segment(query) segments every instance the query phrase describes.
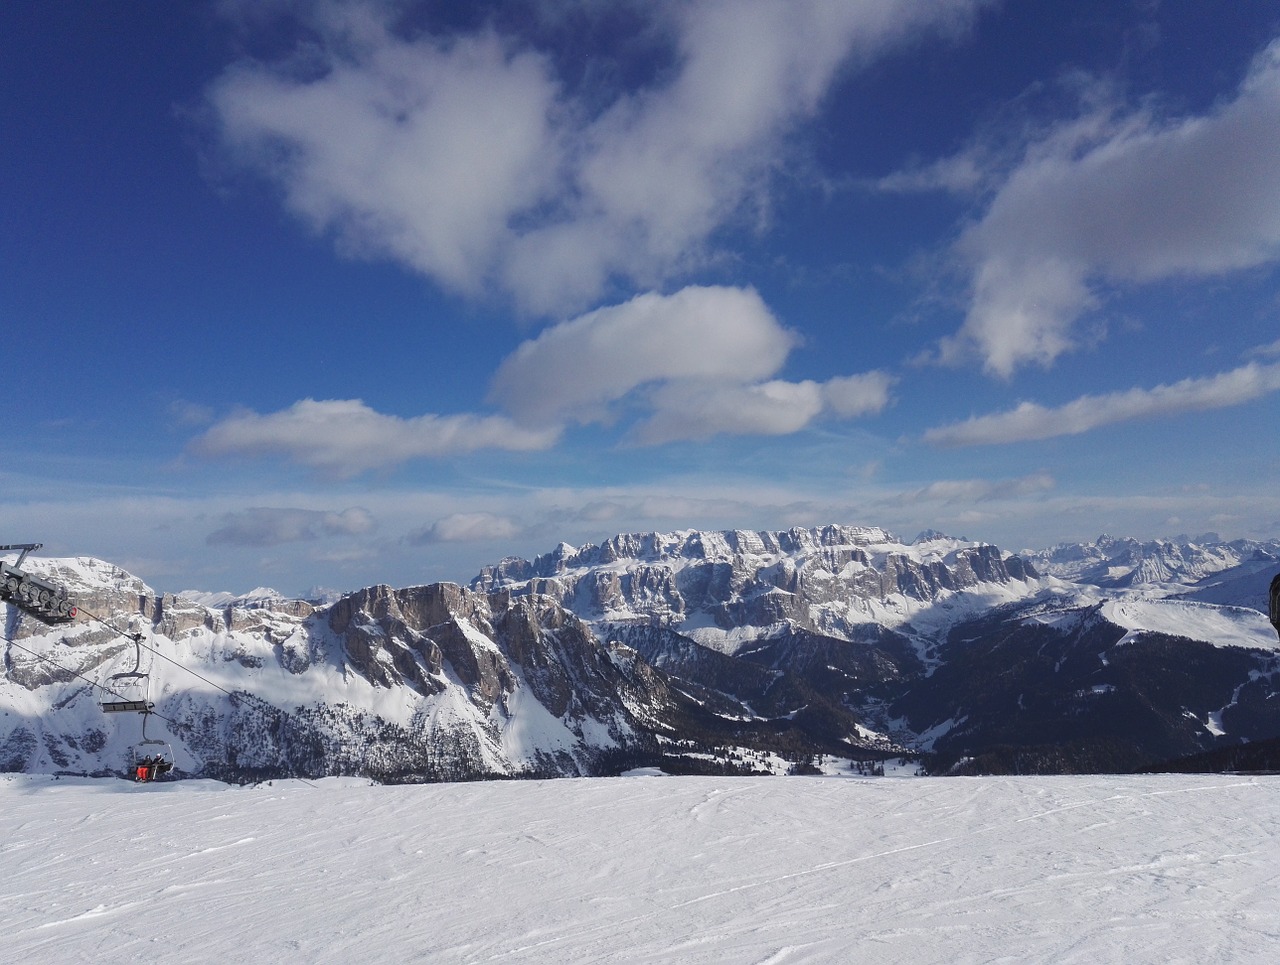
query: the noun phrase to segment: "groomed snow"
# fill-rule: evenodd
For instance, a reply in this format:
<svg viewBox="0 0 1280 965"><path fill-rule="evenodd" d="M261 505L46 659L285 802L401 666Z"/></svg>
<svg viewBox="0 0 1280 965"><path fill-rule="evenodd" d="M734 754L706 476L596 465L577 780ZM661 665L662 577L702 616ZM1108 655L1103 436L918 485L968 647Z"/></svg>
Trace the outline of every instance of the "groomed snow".
<svg viewBox="0 0 1280 965"><path fill-rule="evenodd" d="M0 915L5 960L17 962L555 962L808 963L819 962L1272 962L1280 942L1280 778L1219 776L894 779L653 777L381 787L343 780L233 788L209 782L181 782L147 788L118 781L7 775L0 779Z"/></svg>

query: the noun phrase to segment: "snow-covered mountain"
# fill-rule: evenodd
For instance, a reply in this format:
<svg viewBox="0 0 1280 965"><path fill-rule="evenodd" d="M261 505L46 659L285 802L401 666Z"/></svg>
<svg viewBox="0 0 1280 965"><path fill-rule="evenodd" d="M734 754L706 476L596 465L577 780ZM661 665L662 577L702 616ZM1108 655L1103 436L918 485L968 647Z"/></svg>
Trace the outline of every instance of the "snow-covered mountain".
<svg viewBox="0 0 1280 965"><path fill-rule="evenodd" d="M549 595L593 623L660 625L679 630L701 644L729 654L771 632L800 629L844 639L858 639L870 625L895 629L928 620L928 612L941 604L983 609L1024 596L1035 589L1037 573L1018 556L1006 556L995 546L931 534L909 544L877 527L830 526L777 532L681 532L618 535L602 543L575 548L565 544L532 561L510 558L483 570L471 584L474 589Z"/></svg>
<svg viewBox="0 0 1280 965"><path fill-rule="evenodd" d="M950 767L985 755L983 766L996 769L1117 769L1203 749L1227 741L1280 735L1280 701L1267 702L1277 678L1276 635L1262 612L1275 544L1110 540L1035 554L1006 555L994 546L926 532L909 543L877 528L831 526L782 532L633 534L578 548L565 545L532 561L509 559L483 570L472 586L552 596L591 622L602 639L620 639L706 701L730 696L743 713L781 714L788 703L827 720L809 721L814 732L830 732L842 712L852 716L865 740L927 748ZM1249 578L1246 606L1230 594ZM1187 678L1175 688L1166 677Z"/></svg>
<svg viewBox="0 0 1280 965"><path fill-rule="evenodd" d="M399 589L372 586L319 610L304 602L256 595L251 606L214 607L155 591L109 563L85 558L73 560L28 560L27 567L67 586L82 610L78 623L53 629L6 605L6 673L0 684L0 770L98 772L119 770L142 735L141 715L101 713L102 694L134 685L141 673L155 707L146 736L172 745L181 773L234 778L278 774L364 774L400 780L606 771L648 741L669 698L664 683L626 648L601 646L578 619L548 599L479 594L448 584Z"/></svg>
<svg viewBox="0 0 1280 965"><path fill-rule="evenodd" d="M1280 540L1263 541L1245 540L1223 541L1214 533L1193 538L1181 536L1168 540L1141 541L1130 538L1114 538L1103 534L1091 543L1061 544L1047 550L1024 554L1038 571L1070 581L1100 586L1123 587L1145 584L1172 584L1191 585L1242 566L1274 569L1280 565Z"/></svg>
<svg viewBox="0 0 1280 965"><path fill-rule="evenodd" d="M470 586L369 587L324 604L286 599L268 589L242 595L159 593L109 562L28 558L26 568L67 588L82 611L78 622L51 628L4 604L5 674L0 683L0 770L106 773L120 770L141 737L141 715L101 713L99 688L114 674L139 673L156 705L145 736L172 745L180 773L231 779L358 774L393 780L611 773L640 764L719 773L802 769L823 756L865 760L918 749L935 769L1040 770L1126 769L1235 742L1280 736L1280 662L1275 634L1260 608L1280 550L1278 544L1100 541L1033 554L1006 554L993 545L927 532L909 543L875 527L828 526L809 530L620 534L598 545L561 546L533 560L509 558L483 569Z"/></svg>

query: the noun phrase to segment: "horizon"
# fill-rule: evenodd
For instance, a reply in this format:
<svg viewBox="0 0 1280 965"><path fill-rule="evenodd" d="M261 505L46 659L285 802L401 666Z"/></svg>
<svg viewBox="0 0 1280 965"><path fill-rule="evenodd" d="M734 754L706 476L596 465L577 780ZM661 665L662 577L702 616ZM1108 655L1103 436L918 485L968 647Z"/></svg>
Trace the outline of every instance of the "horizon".
<svg viewBox="0 0 1280 965"><path fill-rule="evenodd" d="M695 534L744 532L778 534L796 530L811 532L831 528L880 530L889 541L908 547L933 540L947 540L962 544L993 546L1005 555L1023 557L1050 553L1062 548L1078 546L1096 546L1104 540L1120 543L1132 541L1140 543L1181 542L1198 546L1230 545L1237 542L1280 543L1280 539L1274 540L1227 539L1214 532L1143 538L1127 535L1100 534L1089 540L1061 542L1037 547L1029 546L1013 549L988 540L974 539L968 534L950 534L927 528L910 537L870 524L828 523L810 527L793 527L783 530L745 530L741 529L709 530L683 527L663 531L619 532L599 539L576 544L561 542L537 552L526 555L509 554L490 559L476 566L471 575L451 577L446 576L436 580L405 583L376 580L364 584L340 587L315 584L303 591L287 592L265 583L239 590L209 586L157 587L148 580L109 558L83 555L56 557L37 551L27 557L52 563L87 558L119 568L129 575L140 579L159 595L170 594L181 597L185 594L242 599L255 597L261 591L277 594L283 599L315 602L333 594L347 596L375 586L385 585L397 589L445 583L467 588L489 568L510 560L520 560L531 564L554 553L562 546L568 546L575 554L598 547L621 537L669 536L677 537ZM0 552L0 560L18 555L16 551Z"/></svg>
<svg viewBox="0 0 1280 965"><path fill-rule="evenodd" d="M1013 552L1119 534L1144 541L1214 531L1225 539L1280 539L1280 208L1280 10L1265 0L1220 7L1097 0L1059 6L1000 0L618 2L315 0L297 4L204 0L182 4L0 6L0 165L8 209L0 224L0 300L10 413L0 437L0 542L40 541L51 556L109 558L154 586L286 588L451 582L507 555L531 559L559 541L579 546L625 532L783 530L852 519L898 533L961 532Z"/></svg>

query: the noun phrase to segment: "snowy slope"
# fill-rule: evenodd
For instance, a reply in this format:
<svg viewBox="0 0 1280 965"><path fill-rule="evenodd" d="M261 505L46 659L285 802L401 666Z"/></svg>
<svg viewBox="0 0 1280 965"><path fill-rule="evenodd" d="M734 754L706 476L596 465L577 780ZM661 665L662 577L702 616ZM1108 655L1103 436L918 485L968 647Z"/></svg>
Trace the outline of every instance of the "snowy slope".
<svg viewBox="0 0 1280 965"><path fill-rule="evenodd" d="M1176 599L1144 599L1140 597L1129 597L1109 601L1101 607L1102 616L1130 632L1119 642L1125 643L1141 632L1155 632L1207 642L1219 647L1237 647L1272 650L1280 650L1276 634L1267 617L1252 608L1214 605Z"/></svg>
<svg viewBox="0 0 1280 965"><path fill-rule="evenodd" d="M0 776L0 917L5 960L35 965L70 962L311 962L756 963L1151 962L1263 962L1275 960L1280 899L1280 778L1158 777L926 779L630 778L380 787L339 780L237 788L199 781L140 788L119 781Z"/></svg>

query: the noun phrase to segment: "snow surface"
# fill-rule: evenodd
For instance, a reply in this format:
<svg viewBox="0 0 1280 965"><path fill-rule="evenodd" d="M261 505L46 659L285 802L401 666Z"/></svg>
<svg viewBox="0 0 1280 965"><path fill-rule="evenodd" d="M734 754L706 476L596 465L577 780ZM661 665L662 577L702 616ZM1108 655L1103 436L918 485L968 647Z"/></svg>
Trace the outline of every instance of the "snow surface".
<svg viewBox="0 0 1280 965"><path fill-rule="evenodd" d="M869 962L1273 962L1280 943L1280 777L1122 776L1050 778L625 778L379 787L346 778L237 788L197 781L142 787L119 781L8 775L0 778L0 916L5 960L28 963L99 962L603 962L762 963Z"/></svg>
<svg viewBox="0 0 1280 965"><path fill-rule="evenodd" d="M1183 600L1147 599L1132 595L1102 604L1102 615L1128 632L1119 644L1129 642L1144 631L1152 631L1204 641L1219 647L1237 647L1276 650L1280 648L1274 629L1265 615L1249 608L1206 604Z"/></svg>

